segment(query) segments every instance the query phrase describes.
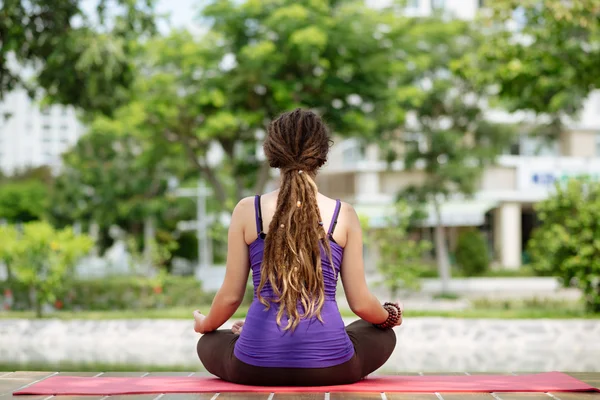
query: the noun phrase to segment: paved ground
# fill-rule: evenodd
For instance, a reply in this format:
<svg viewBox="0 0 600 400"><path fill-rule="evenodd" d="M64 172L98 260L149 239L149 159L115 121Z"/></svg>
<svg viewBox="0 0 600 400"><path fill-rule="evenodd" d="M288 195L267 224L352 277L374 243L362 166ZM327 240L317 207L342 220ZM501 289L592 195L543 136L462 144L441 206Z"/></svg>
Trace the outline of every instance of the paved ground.
<svg viewBox="0 0 600 400"><path fill-rule="evenodd" d="M497 320L434 318L412 318L406 320L402 327L396 329L398 344L391 358L382 368L383 372L415 371L436 372L471 371L485 372L492 371L520 371L524 372L545 371L600 372L600 320ZM62 362L74 364L130 365L187 368L194 371L201 367L194 350L199 336L193 332L191 320L125 320L103 321L17 320L0 320L0 364L19 364L56 365Z"/></svg>
<svg viewBox="0 0 600 400"><path fill-rule="evenodd" d="M342 399L371 400L375 399L404 400L457 400L461 399L472 400L594 400L600 400L600 393L564 393L560 392L548 393L427 393L420 394L412 393L405 394L399 393L318 393L304 394L252 393L178 394L107 396L103 397L97 396L12 396L12 392L56 374L48 372L24 372L4 373L0 372L0 399L43 400L198 400L229 400L236 399L265 400L281 399L296 400L317 400ZM127 376L178 375L191 376L197 374L192 372L172 373L149 373L141 372L119 373L102 373L98 372L80 373L73 373L65 372L64 375L93 376ZM574 377L596 387L600 387L600 373L569 373Z"/></svg>

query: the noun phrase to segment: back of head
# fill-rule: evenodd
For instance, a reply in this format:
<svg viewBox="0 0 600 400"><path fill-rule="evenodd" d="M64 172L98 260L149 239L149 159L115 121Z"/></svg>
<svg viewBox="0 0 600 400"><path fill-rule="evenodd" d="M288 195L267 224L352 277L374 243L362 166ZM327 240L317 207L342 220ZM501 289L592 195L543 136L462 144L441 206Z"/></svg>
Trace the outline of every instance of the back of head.
<svg viewBox="0 0 600 400"><path fill-rule="evenodd" d="M281 169L281 185L274 216L269 226L269 233L266 239L260 284L257 293L259 300L269 308L271 302L280 304L277 319L279 325L284 315L289 319L285 329L294 329L302 318L319 317L325 298L321 260L321 248L325 249L327 255L331 258L331 252L318 207L317 198L318 190L314 180L317 171L326 161L331 142L327 128L319 116L312 112L298 109L291 112L284 113L270 124L264 146L264 150L271 167ZM271 300L263 298L259 293L268 281L272 287L276 298ZM300 312L298 303L302 305Z"/></svg>

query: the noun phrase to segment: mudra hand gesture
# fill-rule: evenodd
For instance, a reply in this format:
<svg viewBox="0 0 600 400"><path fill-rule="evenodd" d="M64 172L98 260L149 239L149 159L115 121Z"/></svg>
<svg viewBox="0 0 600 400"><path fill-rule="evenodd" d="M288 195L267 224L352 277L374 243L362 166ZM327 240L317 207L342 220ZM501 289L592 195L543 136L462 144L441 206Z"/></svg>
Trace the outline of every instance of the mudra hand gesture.
<svg viewBox="0 0 600 400"><path fill-rule="evenodd" d="M237 321L233 324L232 328L232 332L235 334L241 334L244 323L244 321Z"/></svg>
<svg viewBox="0 0 600 400"><path fill-rule="evenodd" d="M194 327L194 331L202 334L206 333L206 330L204 326L204 321L206 318L199 310L195 310L193 313L194 319L195 320Z"/></svg>

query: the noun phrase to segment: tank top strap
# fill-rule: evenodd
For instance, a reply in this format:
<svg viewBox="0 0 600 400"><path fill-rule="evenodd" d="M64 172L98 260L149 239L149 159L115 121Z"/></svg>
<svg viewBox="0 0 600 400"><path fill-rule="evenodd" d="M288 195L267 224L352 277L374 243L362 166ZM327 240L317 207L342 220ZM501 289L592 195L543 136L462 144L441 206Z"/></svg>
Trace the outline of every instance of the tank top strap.
<svg viewBox="0 0 600 400"><path fill-rule="evenodd" d="M261 208L260 195L256 195L255 198L255 216L257 233L260 237L260 235L263 231L263 225Z"/></svg>
<svg viewBox="0 0 600 400"><path fill-rule="evenodd" d="M341 201L337 198L335 208L332 219L331 224L328 231L328 235L332 235L334 231L338 221L339 214L341 207Z"/></svg>

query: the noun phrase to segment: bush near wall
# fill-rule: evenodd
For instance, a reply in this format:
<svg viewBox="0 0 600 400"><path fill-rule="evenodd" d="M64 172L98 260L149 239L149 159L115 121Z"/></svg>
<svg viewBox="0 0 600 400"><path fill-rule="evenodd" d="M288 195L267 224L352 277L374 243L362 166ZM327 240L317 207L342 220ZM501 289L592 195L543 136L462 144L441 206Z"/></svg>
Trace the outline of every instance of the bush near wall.
<svg viewBox="0 0 600 400"><path fill-rule="evenodd" d="M131 276L129 277L112 277L100 279L74 281L72 287L68 292L61 294L53 305L56 309L91 311L145 309L177 307L196 307L210 305L215 293L202 291L202 284L193 277L168 276L153 279ZM27 287L19 282L2 281L0 285L0 306L5 303L8 293L13 300L10 309L15 310L28 310L33 308L27 292ZM253 287L248 287L244 299L244 304L248 304L253 300Z"/></svg>
<svg viewBox="0 0 600 400"><path fill-rule="evenodd" d="M488 269L490 262L489 253L487 243L483 234L476 230L469 230L461 233L459 236L455 252L456 262L462 273L468 276L478 276L484 274Z"/></svg>

